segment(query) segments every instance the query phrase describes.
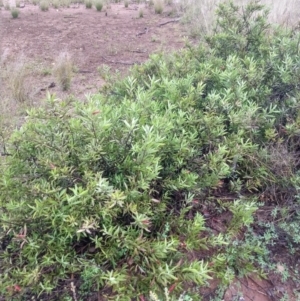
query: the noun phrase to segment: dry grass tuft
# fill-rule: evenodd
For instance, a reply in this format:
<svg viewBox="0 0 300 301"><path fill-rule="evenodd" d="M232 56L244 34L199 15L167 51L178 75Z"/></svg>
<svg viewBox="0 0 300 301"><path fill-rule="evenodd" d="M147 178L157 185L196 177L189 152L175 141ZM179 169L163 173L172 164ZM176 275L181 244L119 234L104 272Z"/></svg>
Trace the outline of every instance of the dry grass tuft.
<svg viewBox="0 0 300 301"><path fill-rule="evenodd" d="M95 3L96 10L100 12L101 10L102 12L103 4L102 0L97 0Z"/></svg>
<svg viewBox="0 0 300 301"><path fill-rule="evenodd" d="M87 9L91 9L92 8L92 4L93 5L91 0L86 0L85 2L85 6Z"/></svg>
<svg viewBox="0 0 300 301"><path fill-rule="evenodd" d="M12 94L13 98L18 102L23 103L28 99L29 90L28 92L27 87L25 82L27 75L27 70L25 64L22 62L18 62L10 68L9 67L8 76L8 80L9 84Z"/></svg>
<svg viewBox="0 0 300 301"><path fill-rule="evenodd" d="M46 1L41 1L39 5L40 9L43 11L48 11L49 9L49 3Z"/></svg>
<svg viewBox="0 0 300 301"><path fill-rule="evenodd" d="M17 8L13 7L11 10L11 14L13 19L14 19L18 18L19 14L19 10Z"/></svg>
<svg viewBox="0 0 300 301"><path fill-rule="evenodd" d="M143 18L144 14L144 12L142 8L140 8L138 14L139 14L139 18Z"/></svg>
<svg viewBox="0 0 300 301"><path fill-rule="evenodd" d="M164 9L164 4L163 0L155 0L154 3L154 10L156 14L162 14L162 13Z"/></svg>
<svg viewBox="0 0 300 301"><path fill-rule="evenodd" d="M67 91L70 87L71 83L72 73L73 66L71 58L69 54L65 52L64 52L59 55L59 56L56 61L53 73L56 76L59 83L63 91Z"/></svg>

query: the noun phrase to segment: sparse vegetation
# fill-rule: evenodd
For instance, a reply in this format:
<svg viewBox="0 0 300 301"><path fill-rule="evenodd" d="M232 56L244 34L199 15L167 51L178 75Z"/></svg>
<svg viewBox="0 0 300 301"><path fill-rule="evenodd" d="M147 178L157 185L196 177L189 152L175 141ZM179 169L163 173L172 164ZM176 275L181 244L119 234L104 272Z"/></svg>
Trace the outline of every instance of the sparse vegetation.
<svg viewBox="0 0 300 301"><path fill-rule="evenodd" d="M186 24L191 36L194 38L203 38L207 34L212 32L216 20L215 17L215 10L218 4L222 3L223 0L181 0L175 4L178 12L182 13L182 23ZM269 8L270 12L268 15L269 22L287 26L293 26L297 25L300 9L297 0L283 0L279 1L267 0L260 0L259 3ZM244 5L248 3L252 0L232 0L237 5Z"/></svg>
<svg viewBox="0 0 300 301"><path fill-rule="evenodd" d="M53 72L57 79L63 91L67 91L70 87L71 82L73 65L70 57L69 54L64 52L65 53L61 53L56 61L55 66Z"/></svg>
<svg viewBox="0 0 300 301"><path fill-rule="evenodd" d="M11 12L12 18L16 19L17 17L18 19L19 14L19 10L18 9L14 7L14 8L11 9Z"/></svg>
<svg viewBox="0 0 300 301"><path fill-rule="evenodd" d="M41 74L44 76L48 76L52 74L52 72L50 68L44 68L41 70Z"/></svg>

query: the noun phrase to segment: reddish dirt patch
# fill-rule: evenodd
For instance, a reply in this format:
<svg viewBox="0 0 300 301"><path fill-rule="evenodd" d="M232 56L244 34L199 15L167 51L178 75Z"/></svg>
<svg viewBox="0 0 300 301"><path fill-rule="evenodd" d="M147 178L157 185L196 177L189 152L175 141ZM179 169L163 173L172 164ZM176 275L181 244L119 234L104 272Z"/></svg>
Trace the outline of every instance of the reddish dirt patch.
<svg viewBox="0 0 300 301"><path fill-rule="evenodd" d="M159 27L159 24L172 20L177 16L168 16L172 11L172 7L167 7L163 15L154 14L154 10L142 4L132 4L126 9L123 4L112 4L104 8L102 12L98 12L94 9L87 9L82 5L73 5L69 8L61 8L57 9L51 8L47 12L43 12L36 6L26 3L25 7L20 9L19 19L12 19L10 12L2 9L0 13L1 56L2 66L24 56L26 63L38 64L38 69L52 68L55 60L61 52L69 52L77 68L77 72L74 76L70 93L81 98L86 93L94 93L104 82L96 69L103 64L110 66L112 70L117 70L122 74L126 73L130 66L146 61L151 53L163 50L173 50L183 47L183 38L186 34L183 27L176 21ZM51 82L55 82L55 78L51 75L45 76L34 72L30 75L33 94L36 99L44 97L45 93L39 90L48 86ZM61 97L65 96L57 86L50 90ZM144 18L139 18L139 9L143 9Z"/></svg>
<svg viewBox="0 0 300 301"><path fill-rule="evenodd" d="M283 297L283 292L285 291L280 292L278 288L275 287L266 280L262 280L256 277L248 277L248 278L236 280L235 282L231 284L225 293L224 297L224 301L230 301L234 300L243 301L265 301L280 300L280 297ZM288 299L291 301L293 299Z"/></svg>

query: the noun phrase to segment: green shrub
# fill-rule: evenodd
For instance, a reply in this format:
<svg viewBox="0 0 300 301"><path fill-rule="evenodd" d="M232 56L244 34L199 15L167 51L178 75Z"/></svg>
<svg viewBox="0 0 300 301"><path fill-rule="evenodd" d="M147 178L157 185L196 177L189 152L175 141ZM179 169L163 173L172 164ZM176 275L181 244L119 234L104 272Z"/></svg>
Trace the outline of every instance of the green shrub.
<svg viewBox="0 0 300 301"><path fill-rule="evenodd" d="M112 300L126 300L149 295L150 290L161 296L161 288L173 289L172 297L180 294L186 284L204 286L213 275L226 285L237 276L243 276L256 270L256 266L266 253L266 249L254 235L249 235L254 213L262 200L276 196L276 203L298 204L299 177L293 164L299 150L299 32L268 28L260 5L251 3L242 13L233 5L221 6L218 13L217 27L214 34L207 38L207 45L192 46L187 44L185 50L170 56L153 55L147 63L135 67L129 77L107 86L102 93L90 97L84 102L69 98L63 102L49 94L44 107L29 111L26 123L12 135L7 151L10 155L1 161L0 192L0 235L2 242L0 261L0 290L7 300L13 295L19 300L34 297L58 300L76 293L76 298L85 300L92 294L109 294ZM230 217L222 226L224 234L217 234L207 227L204 216L211 217L210 210L219 213L224 212ZM188 259L187 254L204 251L202 259ZM297 223L293 222L288 229L296 234ZM218 196L221 191L234 200L223 199ZM74 279L71 290L66 289L70 284L69 279ZM245 240L236 239L241 231Z"/></svg>
<svg viewBox="0 0 300 301"><path fill-rule="evenodd" d="M95 2L95 6L97 11L101 11L103 7L103 2L100 0Z"/></svg>
<svg viewBox="0 0 300 301"><path fill-rule="evenodd" d="M22 186L14 192L14 200L10 200L11 213L16 219L26 216L34 216L31 222L27 224L28 242L15 241L8 247L7 252L23 252L26 268L30 274L37 272L41 275L40 281L56 286L60 277L53 279L51 275L68 274L76 267L80 276L90 266L90 259L84 257L93 257L94 265L101 267L91 285L93 290L107 285L120 294L126 287L127 296L147 292L149 283L153 281L159 285L166 285L175 280L182 281L185 277L201 285L208 279L210 270L205 262L184 262L177 266L182 254L179 248L179 234L181 227L185 234L187 247L191 249L202 246L204 242L197 239L199 232L205 230L203 217L199 214L191 221L185 220L183 214L189 208L192 201L192 195L182 195L182 214L175 219L168 214L169 206L173 207L171 197L175 188L179 190L195 187L197 175L181 167L183 158L191 158L195 155L197 142L196 137L183 131L177 134L178 125L186 123L187 116L177 117L176 111L180 108L164 108L157 102L151 102L148 93L141 93L140 97L134 101L128 99L120 106L112 108L111 104L103 102L101 97L90 99L88 105L79 103L51 101L47 110L31 113L31 119L19 134L15 135L15 142L20 154L19 160L14 156L6 175L10 174L17 166L13 167L14 163L19 164L18 171L19 175L26 178L29 186ZM33 292L44 292L33 284L32 278L21 279L21 271L15 270L14 279L23 286L34 288ZM33 232L39 245L39 237L43 232L44 241L37 251L30 242ZM30 188L31 177L28 173L33 167L40 176L34 180L35 185ZM23 210L19 198L22 194L27 200L28 210ZM123 257L131 262L129 267L116 265ZM35 168L27 159L32 156L39 162ZM128 279L128 273L135 268L148 274L137 272ZM51 274L41 272L44 266L51 267ZM14 177L7 186L16 185L19 180ZM43 252L44 256L33 259L35 252ZM49 146L47 140L51 135L54 139ZM131 281L137 282L137 286L130 288ZM21 135L26 145L19 145ZM205 239L205 245L213 243L210 239ZM90 253L93 247L96 251L96 257ZM85 255L77 252L83 247ZM53 260L61 262L53 266ZM10 196L3 194L2 200ZM4 220L13 218L6 215ZM145 116L145 106L149 112ZM161 276L156 279L157 271Z"/></svg>
<svg viewBox="0 0 300 301"><path fill-rule="evenodd" d="M13 19L18 18L19 14L19 10L16 8L12 8L11 11L12 18L15 18Z"/></svg>

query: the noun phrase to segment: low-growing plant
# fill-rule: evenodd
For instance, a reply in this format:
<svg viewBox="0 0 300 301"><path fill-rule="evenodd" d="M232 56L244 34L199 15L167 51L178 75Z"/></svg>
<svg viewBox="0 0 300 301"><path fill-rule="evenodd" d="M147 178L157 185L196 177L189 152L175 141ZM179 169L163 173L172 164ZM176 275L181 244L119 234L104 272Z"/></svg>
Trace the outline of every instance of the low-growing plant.
<svg viewBox="0 0 300 301"><path fill-rule="evenodd" d="M156 36L158 35L152 35L151 38L151 42L153 42L154 43L159 41L158 37Z"/></svg>
<svg viewBox="0 0 300 301"><path fill-rule="evenodd" d="M85 6L87 9L91 9L93 4L91 0L85 0Z"/></svg>
<svg viewBox="0 0 300 301"><path fill-rule="evenodd" d="M49 68L46 67L41 70L41 74L44 76L48 76L52 74L52 70Z"/></svg>
<svg viewBox="0 0 300 301"><path fill-rule="evenodd" d="M70 55L68 53L64 52L59 55L59 56L56 61L53 72L57 79L63 91L67 91L70 88L72 76L72 72L73 66Z"/></svg>
<svg viewBox="0 0 300 301"><path fill-rule="evenodd" d="M42 12L43 10L44 12L49 10L49 5L48 1L44 0L42 0L39 4L39 6Z"/></svg>
<svg viewBox="0 0 300 301"><path fill-rule="evenodd" d="M17 17L18 19L19 14L19 10L18 9L14 7L14 8L11 9L11 12L12 18L16 19Z"/></svg>
<svg viewBox="0 0 300 301"><path fill-rule="evenodd" d="M103 5L103 4L102 0L99 0L95 2L95 6L97 11L102 11Z"/></svg>
<svg viewBox="0 0 300 301"><path fill-rule="evenodd" d="M124 2L124 7L127 8L128 8L129 4L129 2L130 1L126 0Z"/></svg>

